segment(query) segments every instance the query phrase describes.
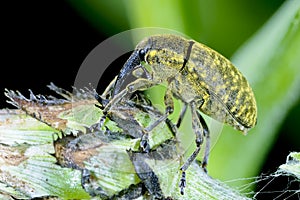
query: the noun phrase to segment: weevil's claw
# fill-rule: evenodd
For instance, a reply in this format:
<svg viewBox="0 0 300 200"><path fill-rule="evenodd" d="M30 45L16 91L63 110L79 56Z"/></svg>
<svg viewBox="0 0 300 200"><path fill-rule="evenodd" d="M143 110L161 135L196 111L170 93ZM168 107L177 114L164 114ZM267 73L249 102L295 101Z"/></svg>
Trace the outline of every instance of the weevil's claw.
<svg viewBox="0 0 300 200"><path fill-rule="evenodd" d="M106 119L106 115L103 115L100 120L99 123L99 128L103 127L104 123Z"/></svg>
<svg viewBox="0 0 300 200"><path fill-rule="evenodd" d="M180 191L181 195L184 195L184 189L186 186L186 175L184 171L183 170L179 185L180 189Z"/></svg>
<svg viewBox="0 0 300 200"><path fill-rule="evenodd" d="M207 164L208 163L204 162L202 163L202 167L205 173L207 173Z"/></svg>
<svg viewBox="0 0 300 200"><path fill-rule="evenodd" d="M143 152L149 153L150 149L150 144L149 146L148 140L146 140L142 139L140 143L140 147L141 147Z"/></svg>
<svg viewBox="0 0 300 200"><path fill-rule="evenodd" d="M140 146L143 152L149 153L150 149L150 146L148 140L148 134L143 134L143 135L140 142Z"/></svg>
<svg viewBox="0 0 300 200"><path fill-rule="evenodd" d="M109 102L109 100L104 98L105 97L100 96L95 90L94 96L96 100L100 103L100 105L96 105L96 107L99 107L102 111L105 107Z"/></svg>

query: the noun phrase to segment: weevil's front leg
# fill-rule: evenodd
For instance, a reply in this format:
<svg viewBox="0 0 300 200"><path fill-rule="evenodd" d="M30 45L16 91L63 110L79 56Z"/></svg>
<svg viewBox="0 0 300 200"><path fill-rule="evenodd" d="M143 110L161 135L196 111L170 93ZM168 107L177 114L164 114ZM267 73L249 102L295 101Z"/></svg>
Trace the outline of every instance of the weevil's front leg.
<svg viewBox="0 0 300 200"><path fill-rule="evenodd" d="M143 76L147 78L145 79L152 80L153 80L153 76L152 73L149 72L144 66L140 64L141 65L136 66L134 70L132 71L132 75L137 78L143 78Z"/></svg>
<svg viewBox="0 0 300 200"><path fill-rule="evenodd" d="M95 105L101 109L105 108L108 103L109 103L109 99L111 98L114 87L117 77L117 75L110 83L106 88L104 92L100 95L97 93L95 89L94 90L94 96L96 100L100 103L100 107L99 105Z"/></svg>
<svg viewBox="0 0 300 200"><path fill-rule="evenodd" d="M117 76L115 76L115 77L109 84L106 88L104 92L103 91L102 96L106 98L106 99L110 99L108 98L112 97L113 90L117 79Z"/></svg>
<svg viewBox="0 0 300 200"><path fill-rule="evenodd" d="M143 78L141 78L134 81L127 85L127 87L121 91L121 92L115 95L109 102L103 110L103 113L107 113L111 107L112 106L118 103L126 96L135 92L136 91L142 91L147 89L151 87L156 84L154 82Z"/></svg>
<svg viewBox="0 0 300 200"><path fill-rule="evenodd" d="M192 154L185 162L181 167L180 169L182 172L182 178L181 176L179 187L180 187L180 191L183 196L184 192L184 189L186 185L186 180L185 176L186 176L185 172L191 164L195 159L199 153L201 148L201 144L203 143L203 128L197 114L197 107L195 101L192 101L190 104L192 116L192 127L194 131L196 136L196 141L195 139L196 144L196 148Z"/></svg>
<svg viewBox="0 0 300 200"><path fill-rule="evenodd" d="M103 126L103 124L106 118L107 113L111 107L119 103L124 97L126 100L126 96L131 94L137 91L142 91L147 89L155 85L155 82L151 81L146 79L140 78L127 85L127 87L119 93L114 96L109 102L103 110L104 115L100 120L100 126ZM150 148L148 141L148 133L146 130L142 129L143 131L141 140L140 145L144 152L149 152Z"/></svg>

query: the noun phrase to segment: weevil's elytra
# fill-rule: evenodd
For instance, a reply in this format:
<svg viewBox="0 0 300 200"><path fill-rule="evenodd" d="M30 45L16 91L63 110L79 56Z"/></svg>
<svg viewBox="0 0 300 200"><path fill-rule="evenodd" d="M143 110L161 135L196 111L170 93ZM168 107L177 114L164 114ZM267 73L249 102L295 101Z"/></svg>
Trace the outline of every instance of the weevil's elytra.
<svg viewBox="0 0 300 200"><path fill-rule="evenodd" d="M218 119L231 125L240 130L241 130L240 126L246 129L253 127L256 123L256 102L252 91L246 79L231 62L221 55L213 50L199 43L195 43L193 46L191 55L187 65L191 68L193 68L194 73L198 75L198 79L191 81L197 86L200 82L205 84L200 85L209 91L212 97L207 100L207 107L203 106L199 109L206 114L216 119L221 116L219 112L212 112L214 105L217 107L221 106L226 109L238 124L238 128L235 122L233 125L229 116L227 116L223 119ZM219 103L223 105L215 105Z"/></svg>
<svg viewBox="0 0 300 200"><path fill-rule="evenodd" d="M188 105L191 108L192 118L192 126L196 136L196 149L183 165L180 169L184 172L195 158L199 152L204 136L207 141L202 165L205 169L209 154L209 131L206 124L199 111L215 119L230 125L239 130L245 133L256 124L257 109L253 92L246 79L236 67L227 59L217 52L202 44L192 40L188 40L180 36L174 35L154 35L143 40L138 44L135 50L121 70L116 80L111 100L104 109L104 113L109 111L110 107L122 100L126 95L139 90L145 90L155 85L164 84L167 89L164 100L166 107L165 115L151 126L144 129L150 131L159 123L165 120L173 111L173 104L171 95L180 100L185 104L180 114L177 124L179 126ZM146 78L139 77L133 82L128 84L126 89L119 91L126 77L135 70L136 67L141 67L146 74ZM145 151L149 150L147 143L147 133L141 140ZM183 176L181 180L180 186L182 194L185 186L185 177ZM149 67L144 66L144 61Z"/></svg>

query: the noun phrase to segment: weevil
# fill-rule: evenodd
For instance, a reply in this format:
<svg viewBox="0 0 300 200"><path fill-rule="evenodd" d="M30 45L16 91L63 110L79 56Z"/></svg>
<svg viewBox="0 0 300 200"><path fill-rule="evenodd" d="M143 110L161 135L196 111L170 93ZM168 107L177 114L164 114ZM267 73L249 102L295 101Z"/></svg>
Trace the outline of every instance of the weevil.
<svg viewBox="0 0 300 200"><path fill-rule="evenodd" d="M241 131L246 134L248 130L256 125L257 117L257 110L255 98L252 90L247 80L237 68L226 58L214 50L204 45L193 40L186 39L177 35L153 35L142 40L137 46L119 73L113 86L111 98L102 112L107 113L110 108L131 94L137 91L143 91L155 85L165 85L167 89L164 96L164 102L166 107L164 115L154 123L145 129L140 144L143 150L147 152L150 148L147 141L149 131L150 131L161 122L167 119L172 112L174 107L172 96L182 101L184 105L179 116L176 126L179 127L189 105L192 116L192 126L196 136L196 148L190 157L184 163L181 167L182 175L179 186L183 195L186 183L185 172L196 157L200 151L204 138L206 138L206 146L202 166L205 171L209 155L210 141L209 131L201 112L219 121L227 124ZM126 88L121 90L125 80L131 72L138 78L126 85ZM138 69L142 69L142 73L135 73Z"/></svg>

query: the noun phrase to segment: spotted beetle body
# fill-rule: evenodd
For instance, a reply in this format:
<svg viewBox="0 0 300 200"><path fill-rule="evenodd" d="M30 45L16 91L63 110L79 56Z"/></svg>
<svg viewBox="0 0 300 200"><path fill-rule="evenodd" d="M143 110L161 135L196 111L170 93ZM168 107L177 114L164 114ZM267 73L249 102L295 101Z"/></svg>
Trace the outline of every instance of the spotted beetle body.
<svg viewBox="0 0 300 200"><path fill-rule="evenodd" d="M150 148L148 142L148 133L161 122L167 120L168 116L173 112L174 107L172 97L180 99L184 104L176 125L179 127L189 105L192 116L192 127L196 136L196 148L189 158L184 163L181 167L182 175L179 186L183 195L186 183L185 176L185 172L197 156L200 150L204 137L206 138L206 144L202 166L205 171L209 156L210 142L209 130L201 114L201 112L219 121L230 125L246 134L249 129L255 126L257 115L256 103L253 92L246 79L236 67L227 59L217 52L204 45L193 40L189 40L177 35L154 35L143 40L139 43L134 51L121 70L115 82L112 93L112 98L103 110L104 114L108 112L110 108L128 96L136 91L142 91L156 85L165 85L167 89L164 98L164 102L166 107L165 114L155 122L144 129L142 135L140 145L143 151L149 152ZM125 80L130 73L137 77L136 80L126 85L125 89L121 90ZM141 68L144 73L134 73Z"/></svg>
<svg viewBox="0 0 300 200"><path fill-rule="evenodd" d="M134 52L121 71L116 82L114 94L117 94L125 76L143 61L152 66L154 73L153 79L158 79L165 80L172 77L177 77L177 96L182 100L186 100L183 98L191 93L203 98L203 103L199 108L200 111L217 120L228 124L245 133L256 124L257 112L256 103L253 92L246 79L236 67L227 59L219 53L200 43L175 35L156 35L145 39L138 44Z"/></svg>

